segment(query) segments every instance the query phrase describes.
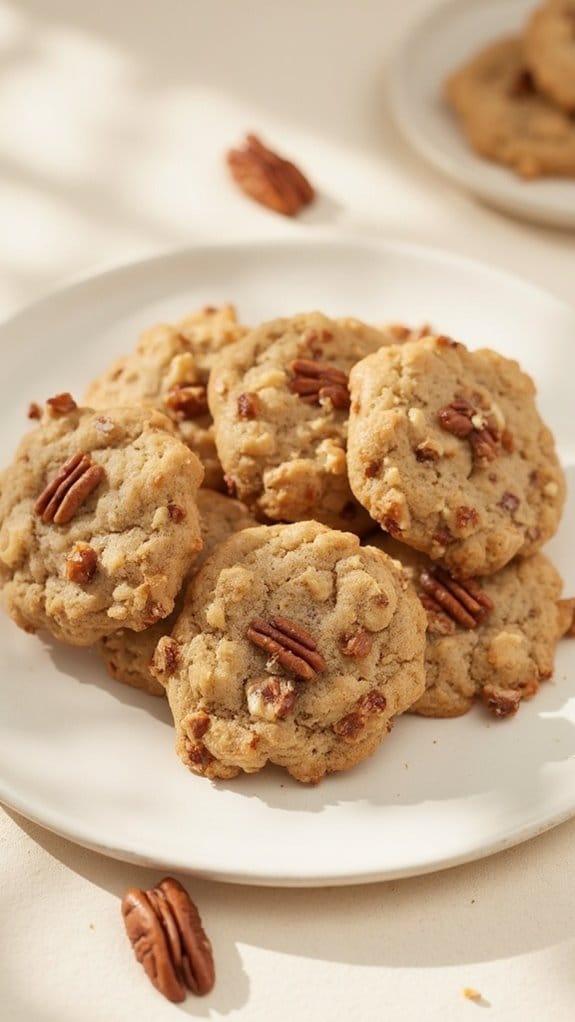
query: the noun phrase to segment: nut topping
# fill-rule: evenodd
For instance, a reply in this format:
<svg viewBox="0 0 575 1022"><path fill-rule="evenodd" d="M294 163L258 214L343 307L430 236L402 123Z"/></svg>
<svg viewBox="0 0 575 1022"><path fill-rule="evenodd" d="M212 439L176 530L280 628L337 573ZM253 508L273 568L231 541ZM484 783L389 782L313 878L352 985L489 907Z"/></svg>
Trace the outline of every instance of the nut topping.
<svg viewBox="0 0 575 1022"><path fill-rule="evenodd" d="M309 681L326 668L326 661L317 651L317 647L313 638L305 629L288 619L276 616L267 622L258 618L253 620L247 630L246 635L251 642L268 653L288 671L303 680Z"/></svg>
<svg viewBox="0 0 575 1022"><path fill-rule="evenodd" d="M211 944L204 931L198 910L186 891L178 881L167 876L155 887L147 891L136 888L129 888L122 900L122 913L126 930L136 955L154 986L170 1001L178 1003L185 1000L187 988L197 995L205 995L212 989L215 981L215 969Z"/></svg>
<svg viewBox="0 0 575 1022"><path fill-rule="evenodd" d="M448 572L441 568L437 567L421 571L419 582L421 588L428 598L426 609L436 610L433 604L437 605L437 612L443 611L450 618L465 628L472 629L482 622L493 608L493 604L489 597L480 590L476 582L470 579L463 581L454 579ZM429 599L434 602L429 604Z"/></svg>
<svg viewBox="0 0 575 1022"><path fill-rule="evenodd" d="M253 392L245 392L238 395L237 404L238 414L241 419L252 420L257 417L259 409L259 399L257 394Z"/></svg>
<svg viewBox="0 0 575 1022"><path fill-rule="evenodd" d="M386 710L387 702L385 696L378 689L372 689L357 701L354 709L339 720L333 726L333 731L346 741L353 742L364 728L368 716L382 713Z"/></svg>
<svg viewBox="0 0 575 1022"><path fill-rule="evenodd" d="M499 431L493 417L479 412L466 398L456 397L450 404L439 410L437 417L441 427L446 431L460 439L469 439L475 461L482 463L491 462L497 457L500 445L500 438ZM506 450L510 450L512 445L511 435L506 430Z"/></svg>
<svg viewBox="0 0 575 1022"><path fill-rule="evenodd" d="M294 376L289 383L289 389L294 393L298 394L302 401L309 404L321 404L323 400L330 399L334 409L348 409L350 403L347 374L328 363L305 359L296 359L291 362L290 367Z"/></svg>
<svg viewBox="0 0 575 1022"><path fill-rule="evenodd" d="M509 491L505 491L502 496L499 502L499 506L511 514L515 512L519 506L520 500L517 496Z"/></svg>
<svg viewBox="0 0 575 1022"><path fill-rule="evenodd" d="M102 466L93 464L89 455L79 453L70 457L40 495L34 509L45 523L66 524L72 519L82 504L97 487L105 476L105 472Z"/></svg>
<svg viewBox="0 0 575 1022"><path fill-rule="evenodd" d="M92 579L96 571L97 565L97 553L91 546L82 544L77 544L72 553L67 559L66 564L66 574L68 580L81 585L89 583Z"/></svg>
<svg viewBox="0 0 575 1022"><path fill-rule="evenodd" d="M27 413L28 418L37 420L41 418L42 412L40 407L37 402L30 402Z"/></svg>
<svg viewBox="0 0 575 1022"><path fill-rule="evenodd" d="M208 413L207 393L206 387L200 384L176 386L170 390L164 400L165 407L179 420L192 420Z"/></svg>
<svg viewBox="0 0 575 1022"><path fill-rule="evenodd" d="M482 698L485 705L490 712L495 716L500 718L510 716L516 713L519 707L521 700L521 691L513 689L505 689L495 685L485 685L482 691Z"/></svg>
<svg viewBox="0 0 575 1022"><path fill-rule="evenodd" d="M286 216L293 216L314 199L314 189L304 176L293 163L282 158L262 144L254 134L248 134L242 149L231 149L227 155L227 162L233 177L244 193L266 207Z"/></svg>
<svg viewBox="0 0 575 1022"><path fill-rule="evenodd" d="M70 393L64 392L46 400L46 402L53 414L67 414L76 409L77 408L77 404Z"/></svg>
<svg viewBox="0 0 575 1022"><path fill-rule="evenodd" d="M251 716L272 722L283 719L292 711L296 701L296 686L292 679L272 676L266 676L248 683L245 687L248 709Z"/></svg>
<svg viewBox="0 0 575 1022"><path fill-rule="evenodd" d="M373 643L373 637L366 629L360 629L353 637L344 637L344 642L342 652L344 656L358 659L362 659L369 655L371 651Z"/></svg>

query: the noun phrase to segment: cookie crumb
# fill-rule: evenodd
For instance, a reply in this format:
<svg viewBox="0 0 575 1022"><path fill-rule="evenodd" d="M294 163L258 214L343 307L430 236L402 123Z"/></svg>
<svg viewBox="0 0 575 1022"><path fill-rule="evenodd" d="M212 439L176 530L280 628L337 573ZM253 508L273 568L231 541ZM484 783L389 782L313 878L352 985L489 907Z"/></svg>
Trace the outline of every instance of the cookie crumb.
<svg viewBox="0 0 575 1022"><path fill-rule="evenodd" d="M463 987L463 995L466 999L478 1002L482 1000L482 996L480 992L473 988L469 987Z"/></svg>

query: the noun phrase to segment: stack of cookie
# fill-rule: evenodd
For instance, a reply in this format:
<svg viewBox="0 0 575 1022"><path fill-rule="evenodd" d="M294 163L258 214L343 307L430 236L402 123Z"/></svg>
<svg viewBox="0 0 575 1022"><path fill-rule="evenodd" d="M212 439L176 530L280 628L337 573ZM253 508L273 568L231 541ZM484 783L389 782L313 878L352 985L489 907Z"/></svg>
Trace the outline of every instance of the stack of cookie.
<svg viewBox="0 0 575 1022"><path fill-rule="evenodd" d="M528 179L544 176L575 176L575 0L546 0L532 14L522 34L493 42L448 78L446 85L447 99L457 114L470 145L481 155L511 167L522 177Z"/></svg>
<svg viewBox="0 0 575 1022"><path fill-rule="evenodd" d="M190 770L210 778L228 778L275 763L304 783L357 764L377 749L398 715L410 709L437 716L464 712L478 693L497 716L507 715L551 673L555 643L571 623L572 605L559 602L561 578L538 549L558 526L566 490L551 436L536 412L533 385L517 365L489 351L471 353L456 341L399 326L377 329L354 319L332 320L319 313L301 314L247 330L229 307L204 309L174 326L159 326L143 335L134 353L118 360L88 387L83 408L65 393L48 400L40 423L24 440L3 477L0 501L0 580L8 613L25 630L48 629L60 642L96 646L114 678L156 695L167 694L176 727L178 753Z"/></svg>

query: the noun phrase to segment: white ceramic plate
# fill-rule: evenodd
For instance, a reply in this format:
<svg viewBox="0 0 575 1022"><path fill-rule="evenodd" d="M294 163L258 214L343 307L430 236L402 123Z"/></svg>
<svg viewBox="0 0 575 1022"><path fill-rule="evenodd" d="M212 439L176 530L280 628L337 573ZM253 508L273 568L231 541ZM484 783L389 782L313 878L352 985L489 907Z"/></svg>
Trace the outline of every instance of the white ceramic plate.
<svg viewBox="0 0 575 1022"><path fill-rule="evenodd" d="M454 115L448 108L442 97L443 82L448 74L492 40L520 32L530 11L537 5L533 0L452 0L425 15L408 33L395 54L390 66L389 79L392 107L398 124L407 139L418 152L457 183L499 209L537 222L563 227L575 227L575 180L548 178L524 182L511 170L476 155L469 147Z"/></svg>
<svg viewBox="0 0 575 1022"><path fill-rule="evenodd" d="M275 768L219 785L193 776L176 760L167 704L109 680L96 655L25 634L0 615L2 674L0 693L0 798L28 817L73 840L114 856L230 881L284 885L314 885L359 882L421 873L476 858L534 835L575 813L575 642L561 644L555 678L510 722L492 722L479 707L461 719L436 721L404 716L376 755L353 771L328 777L316 788L303 787ZM575 465L572 383L575 366L575 312L552 297L512 277L445 253L399 243L316 240L199 249L154 259L83 281L34 305L0 329L2 355L0 461L6 463L27 424L27 403L66 389L80 395L85 383L115 355L131 348L138 330L162 318L178 317L199 304L235 300L246 323L316 307L330 314L353 314L372 321L403 318L415 323L425 320L473 345L488 344L520 360L539 382L541 410L556 433L564 463ZM551 546L571 591L575 593L575 552L568 524ZM573 521L575 488L572 484L572 502L564 522Z"/></svg>

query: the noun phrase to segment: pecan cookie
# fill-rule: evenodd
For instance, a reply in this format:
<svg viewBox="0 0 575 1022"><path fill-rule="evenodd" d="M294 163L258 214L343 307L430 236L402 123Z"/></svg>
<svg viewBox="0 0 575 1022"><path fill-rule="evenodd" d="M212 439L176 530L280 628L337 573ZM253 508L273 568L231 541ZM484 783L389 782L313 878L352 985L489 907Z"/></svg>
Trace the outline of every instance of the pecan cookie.
<svg viewBox="0 0 575 1022"><path fill-rule="evenodd" d="M326 528L315 521L262 527L242 531L217 548L189 585L183 610L171 635L159 641L152 669L165 686L177 729L177 751L184 763L195 772L211 778L227 778L261 769L268 761L285 767L291 775L302 782L317 782L328 772L348 769L374 752L390 729L394 717L408 708L423 692L424 611L398 567L380 551L360 545L356 536Z"/></svg>
<svg viewBox="0 0 575 1022"><path fill-rule="evenodd" d="M85 646L123 626L139 630L168 615L192 557L202 546L195 498L203 468L193 453L175 436L170 420L156 411L133 407L116 408L102 412L78 407L68 394L49 402L41 424L24 437L9 468L3 474L0 487L0 581L7 610L18 625L28 631L45 628L61 641Z"/></svg>
<svg viewBox="0 0 575 1022"><path fill-rule="evenodd" d="M217 354L235 342L246 332L238 323L234 306L226 305L219 308L205 307L174 326L162 324L145 331L133 353L115 360L104 373L90 384L84 396L85 405L96 408L135 404L154 407L170 417L177 427L181 437L201 460L205 470L204 485L209 488L223 489L223 479L214 441L212 420L207 406L206 385L213 360Z"/></svg>
<svg viewBox="0 0 575 1022"><path fill-rule="evenodd" d="M541 552L529 558L517 558L496 574L473 580L458 580L420 554L384 535L374 542L402 563L409 579L415 586L428 617L425 663L426 692L409 710L430 717L452 717L466 713L480 695L488 710L498 718L516 713L522 699L532 697L538 690L540 682L553 676L555 645L569 627L564 605L569 601L560 601L562 580L551 562Z"/></svg>
<svg viewBox="0 0 575 1022"><path fill-rule="evenodd" d="M164 696L164 688L150 672L150 665L157 643L162 636L169 635L183 607L186 579L180 592L171 615L139 633L129 629L121 629L101 639L97 648L110 673L116 680L145 691L152 695ZM216 491L201 488L197 495L197 504L200 516L201 536L204 544L201 552L192 556L187 580L197 572L216 545L242 529L253 527L256 523L243 504Z"/></svg>
<svg viewBox="0 0 575 1022"><path fill-rule="evenodd" d="M536 412L534 382L513 362L488 349L473 351L447 337L432 337L384 348L360 362L350 375L351 404L348 445L348 464L351 489L381 527L402 541L442 561L460 577L495 573L517 554L530 555L557 529L565 497L565 483L551 434Z"/></svg>
<svg viewBox="0 0 575 1022"><path fill-rule="evenodd" d="M208 390L209 405L214 417L217 449L232 492L263 516L276 521L297 521L312 518L334 527L347 529L362 534L369 526L369 520L352 496L346 475L346 444L349 401L348 372L355 362L387 341L382 333L355 320L332 320L316 312L263 324L214 362Z"/></svg>
<svg viewBox="0 0 575 1022"><path fill-rule="evenodd" d="M469 143L481 155L512 168L523 178L536 178L542 176L575 176L575 123L569 115L536 91L530 74L526 71L520 38L508 38L490 45L453 74L446 83L447 99L458 116Z"/></svg>
<svg viewBox="0 0 575 1022"><path fill-rule="evenodd" d="M533 12L523 37L523 56L526 66L533 76L538 89L554 103L568 112L575 112L575 0L548 0Z"/></svg>

